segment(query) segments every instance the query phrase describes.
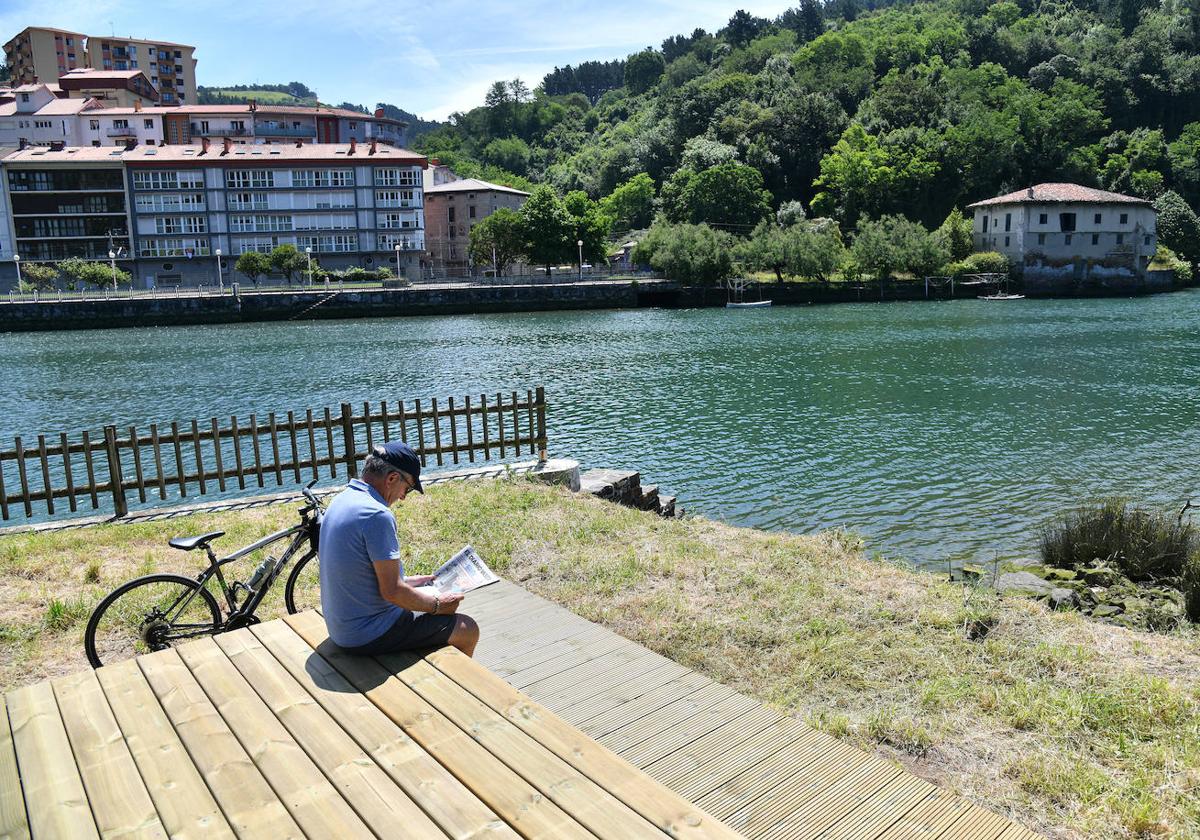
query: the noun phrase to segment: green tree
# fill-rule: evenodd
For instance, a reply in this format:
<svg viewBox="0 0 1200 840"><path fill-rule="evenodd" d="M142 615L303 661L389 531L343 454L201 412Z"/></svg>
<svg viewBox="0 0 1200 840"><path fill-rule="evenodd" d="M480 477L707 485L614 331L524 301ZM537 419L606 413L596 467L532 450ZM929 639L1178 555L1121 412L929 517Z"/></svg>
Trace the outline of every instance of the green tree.
<svg viewBox="0 0 1200 840"><path fill-rule="evenodd" d="M648 264L668 278L686 284L715 285L732 276L732 264L733 239L730 235L703 225L682 224L677 225L657 221L632 253L632 260L638 264Z"/></svg>
<svg viewBox="0 0 1200 840"><path fill-rule="evenodd" d="M611 219L602 210L599 204L593 201L582 191L573 191L564 196L563 205L570 218L573 232L572 243L584 242L581 247L583 259L595 262L603 262L606 258L606 242L611 226ZM575 258L578 261L580 246L576 245Z"/></svg>
<svg viewBox="0 0 1200 840"><path fill-rule="evenodd" d="M271 272L272 265L270 256L257 251L245 251L236 259L235 270L247 277L256 288L259 282L259 278Z"/></svg>
<svg viewBox="0 0 1200 840"><path fill-rule="evenodd" d="M304 272L308 264L307 255L299 252L295 245L289 244L283 244L274 248L268 257L272 271L283 275L289 285L297 274Z"/></svg>
<svg viewBox="0 0 1200 840"><path fill-rule="evenodd" d="M520 176L525 176L528 171L531 153L529 145L522 139L514 137L491 140L484 148L482 154L484 162Z"/></svg>
<svg viewBox="0 0 1200 840"><path fill-rule="evenodd" d="M56 267L59 274L70 279L71 285L90 285L100 289L131 285L132 277L128 272L118 268L114 271L111 263L85 260L76 256L56 263Z"/></svg>
<svg viewBox="0 0 1200 840"><path fill-rule="evenodd" d="M937 232L949 253L949 258L956 261L963 259L973 251L973 221L955 206L949 213Z"/></svg>
<svg viewBox="0 0 1200 840"><path fill-rule="evenodd" d="M876 216L896 200L896 196L910 193L916 183L928 181L937 171L937 163L922 157L920 149L913 149L906 155L893 152L881 144L878 138L867 133L861 124L853 123L831 151L820 163L820 176L814 184L822 190L813 198L813 212L836 218L848 227L856 225L861 215Z"/></svg>
<svg viewBox="0 0 1200 840"><path fill-rule="evenodd" d="M59 272L52 264L27 263L21 267L21 291L49 291L54 289Z"/></svg>
<svg viewBox="0 0 1200 840"><path fill-rule="evenodd" d="M600 202L601 209L612 221L613 226L619 229L640 229L649 226L653 218L654 210L655 185L653 180L647 173L642 172L618 186Z"/></svg>
<svg viewBox="0 0 1200 840"><path fill-rule="evenodd" d="M1157 234L1160 242L1193 265L1200 264L1200 218L1175 191L1166 191L1154 202L1157 213Z"/></svg>
<svg viewBox="0 0 1200 840"><path fill-rule="evenodd" d="M821 218L801 221L785 229L785 240L786 272L792 276L810 278L826 284L846 261L846 251L838 225L834 220Z"/></svg>
<svg viewBox="0 0 1200 840"><path fill-rule="evenodd" d="M499 274L504 274L508 267L521 258L525 247L523 222L520 213L509 208L500 208L471 229L469 248L471 258L477 266L493 265Z"/></svg>
<svg viewBox="0 0 1200 840"><path fill-rule="evenodd" d="M770 195L764 188L761 172L751 167L733 161L696 173L682 168L668 183L672 188L670 192L664 186L664 208L674 221L715 224L748 231L770 212Z"/></svg>
<svg viewBox="0 0 1200 840"><path fill-rule="evenodd" d="M626 61L624 72L624 83L631 93L638 94L644 93L652 88L662 76L665 69L666 63L661 53L652 49L647 49L629 56Z"/></svg>
<svg viewBox="0 0 1200 840"><path fill-rule="evenodd" d="M784 272L787 267L787 232L771 219L765 219L756 226L749 239L739 245L737 249L737 254L747 268L755 270L769 270L774 272L777 281L782 282L784 278Z"/></svg>
<svg viewBox="0 0 1200 840"><path fill-rule="evenodd" d="M551 267L560 262L575 261L574 221L553 188L548 185L537 186L522 208L521 213L524 236L524 253L531 264L544 266L549 277Z"/></svg>
<svg viewBox="0 0 1200 840"><path fill-rule="evenodd" d="M850 250L857 264L878 281L882 285L896 269L902 259L897 241L893 234L893 228L898 217L885 217L875 220L862 220L852 242Z"/></svg>

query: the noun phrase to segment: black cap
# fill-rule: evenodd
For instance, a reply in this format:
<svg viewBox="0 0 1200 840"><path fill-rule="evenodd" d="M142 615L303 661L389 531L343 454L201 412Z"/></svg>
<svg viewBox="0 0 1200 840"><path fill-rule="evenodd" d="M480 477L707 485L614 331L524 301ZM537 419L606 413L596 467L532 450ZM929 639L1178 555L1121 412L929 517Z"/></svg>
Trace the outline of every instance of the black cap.
<svg viewBox="0 0 1200 840"><path fill-rule="evenodd" d="M410 475L414 481L413 490L423 493L420 477L421 463L415 451L407 443L393 441L373 447L372 454L394 467Z"/></svg>

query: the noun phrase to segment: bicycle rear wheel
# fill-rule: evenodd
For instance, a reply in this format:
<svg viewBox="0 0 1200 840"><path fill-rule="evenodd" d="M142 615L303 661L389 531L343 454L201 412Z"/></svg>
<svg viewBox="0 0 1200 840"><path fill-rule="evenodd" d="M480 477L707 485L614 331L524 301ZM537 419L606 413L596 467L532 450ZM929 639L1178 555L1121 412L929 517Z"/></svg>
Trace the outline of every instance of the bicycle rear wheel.
<svg viewBox="0 0 1200 840"><path fill-rule="evenodd" d="M217 632L221 624L221 612L215 597L195 580L181 575L161 573L146 576L127 582L108 595L97 607L90 618L85 633L85 652L93 668L141 654L164 649L182 641Z"/></svg>
<svg viewBox="0 0 1200 840"><path fill-rule="evenodd" d="M313 552L299 560L293 568L286 583L284 594L286 608L289 614L294 614L308 610L314 610L320 608L319 560L317 554Z"/></svg>

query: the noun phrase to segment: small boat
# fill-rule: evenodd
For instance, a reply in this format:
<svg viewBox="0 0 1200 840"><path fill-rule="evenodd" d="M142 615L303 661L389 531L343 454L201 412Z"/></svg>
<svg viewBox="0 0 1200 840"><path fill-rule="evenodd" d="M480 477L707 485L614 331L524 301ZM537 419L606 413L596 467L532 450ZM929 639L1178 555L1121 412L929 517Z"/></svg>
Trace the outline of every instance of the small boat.
<svg viewBox="0 0 1200 840"><path fill-rule="evenodd" d="M727 302L726 308L753 308L770 307L772 304L772 300L765 300L750 302Z"/></svg>
<svg viewBox="0 0 1200 840"><path fill-rule="evenodd" d="M1025 296L1020 294L1000 293L989 295L979 296L979 300L998 301L1020 300L1025 299Z"/></svg>

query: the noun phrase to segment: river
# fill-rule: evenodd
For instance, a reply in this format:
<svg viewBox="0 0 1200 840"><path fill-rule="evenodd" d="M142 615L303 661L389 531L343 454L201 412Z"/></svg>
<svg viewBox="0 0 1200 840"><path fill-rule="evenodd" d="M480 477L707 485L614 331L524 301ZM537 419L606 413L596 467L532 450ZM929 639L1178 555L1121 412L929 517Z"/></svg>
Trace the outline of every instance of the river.
<svg viewBox="0 0 1200 840"><path fill-rule="evenodd" d="M732 311L722 309L568 312L17 334L0 334L0 438L131 423L308 408L353 401L457 395L545 385L550 405L548 426L551 454L578 458L586 466L635 467L692 512L743 525L802 532L841 526L864 535L872 551L927 567L1032 554L1043 522L1081 500L1112 492L1155 505L1175 505L1195 490L1200 440L1200 290L1134 299L862 304Z"/></svg>

